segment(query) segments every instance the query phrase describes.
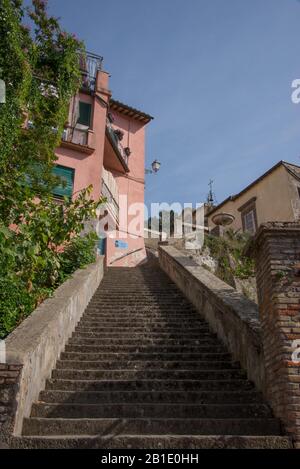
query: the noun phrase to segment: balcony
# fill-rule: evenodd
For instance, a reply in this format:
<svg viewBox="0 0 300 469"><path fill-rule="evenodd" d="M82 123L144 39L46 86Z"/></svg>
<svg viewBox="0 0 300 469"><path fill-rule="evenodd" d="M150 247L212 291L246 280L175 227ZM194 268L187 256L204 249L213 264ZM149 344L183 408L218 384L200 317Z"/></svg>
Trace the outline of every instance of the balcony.
<svg viewBox="0 0 300 469"><path fill-rule="evenodd" d="M102 65L103 57L99 56L99 55L87 52L85 56L80 56L80 67L82 74L82 89L91 92L95 91L96 84L97 72L102 69Z"/></svg>
<svg viewBox="0 0 300 469"><path fill-rule="evenodd" d="M130 152L128 148L123 146L112 125L108 118L106 124L106 142L105 147L104 162L110 169L123 172L129 172L128 164L129 156Z"/></svg>
<svg viewBox="0 0 300 469"><path fill-rule="evenodd" d="M103 168L102 179L102 188L101 192L103 197L107 199L105 206L108 211L110 215L117 224L119 223L119 194L118 187L116 181L111 172L108 171Z"/></svg>
<svg viewBox="0 0 300 469"><path fill-rule="evenodd" d="M75 149L75 150L90 154L94 152L95 148L94 138L94 134L92 130L85 126L81 126L78 124L74 127L69 126L64 129L62 136L62 140L61 145L64 147Z"/></svg>

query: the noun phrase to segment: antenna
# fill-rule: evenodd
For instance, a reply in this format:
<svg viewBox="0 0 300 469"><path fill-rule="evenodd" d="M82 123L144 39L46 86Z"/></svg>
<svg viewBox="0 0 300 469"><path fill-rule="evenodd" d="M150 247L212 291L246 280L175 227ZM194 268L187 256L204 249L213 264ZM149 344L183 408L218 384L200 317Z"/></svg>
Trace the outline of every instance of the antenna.
<svg viewBox="0 0 300 469"><path fill-rule="evenodd" d="M215 196L213 190L213 182L215 182L211 179L210 179L208 184L209 188L209 191L207 197L207 204L210 206L212 206L216 204L216 201Z"/></svg>

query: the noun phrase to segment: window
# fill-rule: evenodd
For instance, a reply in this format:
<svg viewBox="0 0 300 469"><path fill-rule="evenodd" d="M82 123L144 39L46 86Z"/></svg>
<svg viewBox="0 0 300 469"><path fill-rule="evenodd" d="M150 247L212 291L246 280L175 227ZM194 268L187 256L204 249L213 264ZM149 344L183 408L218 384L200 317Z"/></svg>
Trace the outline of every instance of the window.
<svg viewBox="0 0 300 469"><path fill-rule="evenodd" d="M300 187L296 188L298 189L298 194L300 199Z"/></svg>
<svg viewBox="0 0 300 469"><path fill-rule="evenodd" d="M53 174L56 176L60 177L62 181L62 183L57 186L53 189L53 194L56 196L62 197L64 196L71 197L73 193L74 177L74 169L58 165L53 168Z"/></svg>
<svg viewBox="0 0 300 469"><path fill-rule="evenodd" d="M255 210L253 209L248 212L244 213L242 213L243 223L243 227L244 231L247 231L253 234L255 233L256 229L255 214Z"/></svg>
<svg viewBox="0 0 300 469"><path fill-rule="evenodd" d="M90 103L88 103L80 101L79 104L79 117L77 123L83 125L90 127L91 121L91 113L92 107Z"/></svg>
<svg viewBox="0 0 300 469"><path fill-rule="evenodd" d="M257 227L257 223L256 202L256 197L253 197L244 204L237 210L241 212L241 214L242 224L244 233L246 231L252 234L256 233Z"/></svg>

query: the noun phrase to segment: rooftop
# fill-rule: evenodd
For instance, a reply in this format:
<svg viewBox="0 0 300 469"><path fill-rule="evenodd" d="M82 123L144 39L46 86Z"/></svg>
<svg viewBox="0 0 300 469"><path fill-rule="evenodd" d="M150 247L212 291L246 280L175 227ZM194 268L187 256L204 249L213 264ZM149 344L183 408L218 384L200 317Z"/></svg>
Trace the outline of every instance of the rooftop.
<svg viewBox="0 0 300 469"><path fill-rule="evenodd" d="M152 116L143 112L139 110L114 99L110 99L110 109L118 112L128 117L130 117L143 123L146 124L152 120L153 118Z"/></svg>
<svg viewBox="0 0 300 469"><path fill-rule="evenodd" d="M281 160L258 178L251 183L243 189L238 193L230 196L225 199L219 204L211 209L207 214L210 215L222 207L227 202L236 200L255 185L261 181L270 174L274 171L281 166L283 166L295 177L300 180L300 166L290 163Z"/></svg>

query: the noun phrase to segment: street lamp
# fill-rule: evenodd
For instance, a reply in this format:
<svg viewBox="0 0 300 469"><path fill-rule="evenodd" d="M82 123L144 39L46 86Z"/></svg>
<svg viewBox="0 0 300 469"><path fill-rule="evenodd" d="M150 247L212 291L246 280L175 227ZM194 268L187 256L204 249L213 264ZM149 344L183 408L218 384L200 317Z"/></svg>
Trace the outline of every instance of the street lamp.
<svg viewBox="0 0 300 469"><path fill-rule="evenodd" d="M155 173L155 174L159 171L161 164L158 160L154 160L151 165L152 169L147 169L146 167L145 172L145 174L151 174Z"/></svg>

